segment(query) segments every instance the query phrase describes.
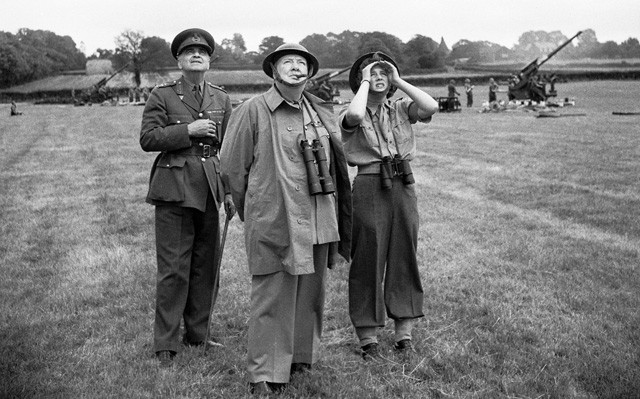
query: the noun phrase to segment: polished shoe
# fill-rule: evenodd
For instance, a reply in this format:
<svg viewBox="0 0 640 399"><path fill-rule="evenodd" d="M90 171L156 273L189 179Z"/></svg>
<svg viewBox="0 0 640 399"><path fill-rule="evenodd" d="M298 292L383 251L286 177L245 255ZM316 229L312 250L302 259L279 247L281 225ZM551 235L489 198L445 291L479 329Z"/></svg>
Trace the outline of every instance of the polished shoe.
<svg viewBox="0 0 640 399"><path fill-rule="evenodd" d="M413 345L411 340L409 339L403 339L394 344L394 349L397 351L402 352L409 351L413 351Z"/></svg>
<svg viewBox="0 0 640 399"><path fill-rule="evenodd" d="M372 361L377 360L381 358L380 353L379 346L380 345L376 342L365 345L361 348L362 352L362 356L365 361Z"/></svg>
<svg viewBox="0 0 640 399"><path fill-rule="evenodd" d="M183 344L188 347L202 347L205 343L204 341L202 341L192 342L185 339L183 339ZM217 347L222 347L225 345L215 340L211 339L206 341L206 342L206 345L207 349Z"/></svg>
<svg viewBox="0 0 640 399"><path fill-rule="evenodd" d="M311 370L312 366L308 363L292 363L290 373L290 375L293 375L305 373Z"/></svg>
<svg viewBox="0 0 640 399"><path fill-rule="evenodd" d="M156 357L159 361L159 366L162 368L168 368L172 366L174 357L175 357L175 353L171 351L167 350L163 350L156 353Z"/></svg>

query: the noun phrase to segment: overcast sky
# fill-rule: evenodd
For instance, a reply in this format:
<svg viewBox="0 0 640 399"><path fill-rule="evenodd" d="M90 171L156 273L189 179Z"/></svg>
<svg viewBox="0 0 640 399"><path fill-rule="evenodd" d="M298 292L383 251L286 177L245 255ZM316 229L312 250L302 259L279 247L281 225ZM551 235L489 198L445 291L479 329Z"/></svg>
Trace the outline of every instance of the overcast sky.
<svg viewBox="0 0 640 399"><path fill-rule="evenodd" d="M236 33L242 34L248 50L257 50L262 39L268 36L280 36L287 42L298 42L310 34L340 33L345 30L364 32L381 31L394 35L406 42L418 33L438 41L443 37L449 48L460 39L485 40L512 47L523 32L534 30L560 31L568 37L583 29L593 29L600 43L612 40L619 43L631 37L640 39L640 0L533 0L529 1L517 0L395 0L391 1L369 0L288 0L196 0L190 1L160 0L15 0L8 8L6 3L0 14L0 30L15 33L21 28L49 30L59 35L69 35L88 56L98 48L115 49L114 38L127 29L140 31L146 36L158 36L170 42L177 33L186 28L200 27L210 31L218 43Z"/></svg>

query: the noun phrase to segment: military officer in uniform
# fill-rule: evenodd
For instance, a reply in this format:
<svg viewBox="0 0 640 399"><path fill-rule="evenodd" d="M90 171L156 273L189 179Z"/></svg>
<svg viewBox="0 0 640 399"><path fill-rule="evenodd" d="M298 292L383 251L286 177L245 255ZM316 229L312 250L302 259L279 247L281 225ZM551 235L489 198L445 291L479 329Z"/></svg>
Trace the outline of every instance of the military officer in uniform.
<svg viewBox="0 0 640 399"><path fill-rule="evenodd" d="M194 28L179 33L172 42L171 50L183 75L180 79L159 85L152 91L144 109L141 127L140 144L144 151L160 152L152 167L147 202L155 206L157 269L156 311L154 329L154 351L162 367L169 367L182 346L221 345L213 341L204 342L210 315L212 292L215 280L219 241L219 208L223 202L228 219L234 216L235 210L231 197L220 177L218 153L232 108L230 99L225 91L204 79L214 48L214 39L207 31ZM184 335L180 344L180 320L184 321Z"/></svg>

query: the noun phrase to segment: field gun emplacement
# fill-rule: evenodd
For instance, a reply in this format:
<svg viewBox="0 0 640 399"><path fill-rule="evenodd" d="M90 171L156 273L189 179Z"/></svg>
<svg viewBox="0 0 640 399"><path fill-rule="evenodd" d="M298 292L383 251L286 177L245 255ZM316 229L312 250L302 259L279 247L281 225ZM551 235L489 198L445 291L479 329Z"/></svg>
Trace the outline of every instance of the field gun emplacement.
<svg viewBox="0 0 640 399"><path fill-rule="evenodd" d="M335 97L339 97L340 93L337 87L331 84L330 80L335 77L351 69L347 67L343 69L326 73L313 79L311 79L307 82L306 91L318 97L327 102L333 102Z"/></svg>
<svg viewBox="0 0 640 399"><path fill-rule="evenodd" d="M544 78L538 74L540 67L582 33L582 30L574 35L551 52L541 58L537 58L522 69L518 74L513 76L509 83L508 96L509 100L530 100L539 102L547 100L547 98L556 96L555 85L555 75L549 78ZM551 90L547 93L546 88L547 83L551 83Z"/></svg>
<svg viewBox="0 0 640 399"><path fill-rule="evenodd" d="M90 105L94 103L101 103L106 100L110 98L112 94L110 90L106 85L108 81L109 81L130 65L127 62L126 64L114 72L110 75L101 79L93 85L84 91L78 98L74 98L75 105L83 105L87 104Z"/></svg>

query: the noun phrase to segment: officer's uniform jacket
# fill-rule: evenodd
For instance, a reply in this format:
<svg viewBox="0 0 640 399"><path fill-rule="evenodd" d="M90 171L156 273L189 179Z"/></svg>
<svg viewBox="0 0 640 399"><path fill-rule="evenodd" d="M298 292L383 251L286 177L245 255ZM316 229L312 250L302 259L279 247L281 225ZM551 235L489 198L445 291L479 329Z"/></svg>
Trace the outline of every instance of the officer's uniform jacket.
<svg viewBox="0 0 640 399"><path fill-rule="evenodd" d="M222 202L226 191L220 176L218 152L232 110L231 101L224 90L206 81L204 85L202 106L198 105L190 84L183 77L178 80L162 84L153 89L147 102L143 114L140 141L143 151L161 151L154 163L151 173L147 202L156 205L169 203L184 207L190 207L204 212L209 189L214 197L218 208ZM196 119L212 119L216 123L219 142L208 138L191 139L188 134L188 124Z"/></svg>

